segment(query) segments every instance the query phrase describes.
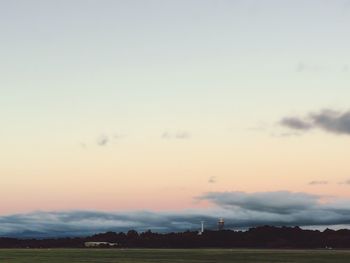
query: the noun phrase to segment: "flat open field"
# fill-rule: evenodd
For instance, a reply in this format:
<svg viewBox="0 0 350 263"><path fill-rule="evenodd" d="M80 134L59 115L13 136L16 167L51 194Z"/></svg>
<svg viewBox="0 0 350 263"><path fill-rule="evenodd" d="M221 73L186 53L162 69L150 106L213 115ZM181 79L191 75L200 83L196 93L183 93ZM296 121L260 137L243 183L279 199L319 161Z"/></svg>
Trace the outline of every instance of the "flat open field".
<svg viewBox="0 0 350 263"><path fill-rule="evenodd" d="M84 262L105 263L139 263L143 262L166 263L174 263L178 262L185 263L192 263L196 262L211 263L229 262L244 263L259 262L257 263L272 262L277 262L290 263L294 262L307 263L324 263L329 262L346 263L350 262L350 251L320 250L246 250L235 249L233 250L227 249L190 249L186 250L180 249L168 249L164 250L144 249L127 249L123 250L115 249L0 249L0 263L36 263L40 262L55 263L61 262L66 263Z"/></svg>

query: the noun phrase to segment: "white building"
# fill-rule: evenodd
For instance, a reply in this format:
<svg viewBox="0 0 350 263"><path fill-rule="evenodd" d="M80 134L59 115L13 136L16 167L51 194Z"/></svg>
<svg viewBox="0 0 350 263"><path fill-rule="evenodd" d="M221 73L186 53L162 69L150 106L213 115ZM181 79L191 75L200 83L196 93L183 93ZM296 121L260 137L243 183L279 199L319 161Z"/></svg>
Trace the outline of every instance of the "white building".
<svg viewBox="0 0 350 263"><path fill-rule="evenodd" d="M84 245L86 247L90 247L88 248L95 247L114 247L118 246L118 243L102 242L95 242L89 241L91 242L85 242Z"/></svg>

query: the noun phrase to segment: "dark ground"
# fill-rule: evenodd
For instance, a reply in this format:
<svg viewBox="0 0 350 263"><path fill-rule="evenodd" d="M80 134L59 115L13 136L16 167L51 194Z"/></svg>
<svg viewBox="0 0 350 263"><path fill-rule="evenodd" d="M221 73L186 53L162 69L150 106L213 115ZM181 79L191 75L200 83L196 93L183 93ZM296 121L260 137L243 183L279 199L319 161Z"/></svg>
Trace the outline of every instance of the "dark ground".
<svg viewBox="0 0 350 263"><path fill-rule="evenodd" d="M274 262L287 263L326 263L330 262L342 263L346 263L350 262L350 251L344 250L264 250L242 249L0 249L0 262L9 263L78 263L90 263L139 263L143 262L164 263L175 263L179 262L184 263L224 263L228 262L243 263L270 263Z"/></svg>

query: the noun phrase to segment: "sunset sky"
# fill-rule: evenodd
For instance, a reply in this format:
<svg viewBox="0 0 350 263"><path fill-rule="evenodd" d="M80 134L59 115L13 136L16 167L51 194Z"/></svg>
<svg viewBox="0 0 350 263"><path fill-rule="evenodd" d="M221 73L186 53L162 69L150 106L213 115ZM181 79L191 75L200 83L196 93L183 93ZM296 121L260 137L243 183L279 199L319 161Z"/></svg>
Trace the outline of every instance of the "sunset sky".
<svg viewBox="0 0 350 263"><path fill-rule="evenodd" d="M62 223L54 230L75 228L79 234L108 229L141 228L153 227L153 219L170 218L176 222L158 230L174 229L176 224L186 221L181 229L196 227L201 218L219 210L215 215L231 219L228 224L241 227L265 223L303 224L307 226L350 225L350 103L350 0L175 0L59 0L0 0L0 205L0 234L18 233L18 224L26 231L50 232L52 226L42 225L49 218ZM297 221L316 211L321 215L327 213L329 221ZM126 214L137 222L130 225L118 217ZM91 216L88 231L80 220ZM286 208L294 218L280 219Z"/></svg>

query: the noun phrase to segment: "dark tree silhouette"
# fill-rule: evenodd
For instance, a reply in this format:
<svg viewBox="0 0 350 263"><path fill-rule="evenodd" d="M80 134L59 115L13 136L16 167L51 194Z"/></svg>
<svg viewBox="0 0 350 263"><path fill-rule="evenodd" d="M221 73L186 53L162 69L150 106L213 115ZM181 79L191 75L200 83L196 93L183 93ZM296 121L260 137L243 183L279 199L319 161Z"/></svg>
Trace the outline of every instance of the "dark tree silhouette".
<svg viewBox="0 0 350 263"><path fill-rule="evenodd" d="M0 238L0 248L83 248L85 242L104 242L117 243L118 247L125 248L224 248L324 248L350 248L350 230L345 229L336 231L328 229L322 232L317 230L303 230L298 227L282 227L262 226L243 231L235 231L229 230L213 231L207 230L201 235L194 231L190 231L175 233L154 233L149 230L139 234L136 230L131 230L126 233L107 232L87 237L76 238L24 239L9 238L5 237Z"/></svg>

